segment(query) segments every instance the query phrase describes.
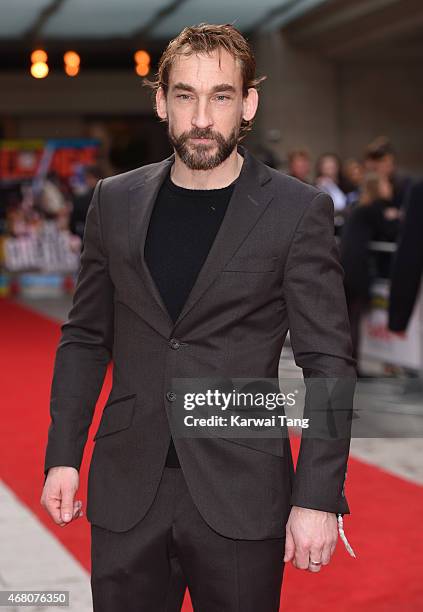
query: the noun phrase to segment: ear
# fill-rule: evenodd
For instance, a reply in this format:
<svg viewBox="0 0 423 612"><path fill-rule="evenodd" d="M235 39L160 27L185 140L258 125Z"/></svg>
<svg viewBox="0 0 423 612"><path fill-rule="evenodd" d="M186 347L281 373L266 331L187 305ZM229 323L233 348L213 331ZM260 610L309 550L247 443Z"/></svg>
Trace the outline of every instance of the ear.
<svg viewBox="0 0 423 612"><path fill-rule="evenodd" d="M253 119L256 113L258 106L258 100L259 98L257 90L254 88L249 88L247 96L243 98L243 118L245 121L249 121Z"/></svg>
<svg viewBox="0 0 423 612"><path fill-rule="evenodd" d="M155 96L156 103L156 107L157 113L160 119L167 119L167 106L166 97L164 91L162 87L159 87L156 93L156 98Z"/></svg>

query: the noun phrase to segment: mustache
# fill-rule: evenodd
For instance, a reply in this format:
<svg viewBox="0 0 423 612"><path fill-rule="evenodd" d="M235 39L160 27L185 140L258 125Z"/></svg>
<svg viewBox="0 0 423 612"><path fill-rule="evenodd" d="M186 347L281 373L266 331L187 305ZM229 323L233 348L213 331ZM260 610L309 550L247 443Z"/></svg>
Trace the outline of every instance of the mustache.
<svg viewBox="0 0 423 612"><path fill-rule="evenodd" d="M220 134L216 133L209 129L199 129L197 128L189 132L185 132L182 136L184 140L191 138L200 138L220 140L221 138Z"/></svg>

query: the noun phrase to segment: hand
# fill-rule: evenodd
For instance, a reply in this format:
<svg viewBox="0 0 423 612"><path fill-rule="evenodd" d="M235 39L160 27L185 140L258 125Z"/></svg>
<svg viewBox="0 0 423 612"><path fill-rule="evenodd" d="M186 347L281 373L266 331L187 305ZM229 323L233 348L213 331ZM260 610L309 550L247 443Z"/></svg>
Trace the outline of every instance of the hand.
<svg viewBox="0 0 423 612"><path fill-rule="evenodd" d="M335 549L338 536L336 514L323 511L293 506L286 527L286 537L284 562L292 561L294 567L314 572L319 572L322 566L329 563ZM310 560L321 562L321 566L310 564Z"/></svg>
<svg viewBox="0 0 423 612"><path fill-rule="evenodd" d="M399 339L404 340L406 339L406 331L394 331L390 330L390 333Z"/></svg>
<svg viewBox="0 0 423 612"><path fill-rule="evenodd" d="M82 500L74 500L75 494L79 485L79 473L75 468L66 466L58 466L49 468L43 490L40 502L50 515L54 522L62 527L83 515L82 504Z"/></svg>
<svg viewBox="0 0 423 612"><path fill-rule="evenodd" d="M383 210L384 217L388 220L392 220L400 218L400 210L395 207L388 207Z"/></svg>

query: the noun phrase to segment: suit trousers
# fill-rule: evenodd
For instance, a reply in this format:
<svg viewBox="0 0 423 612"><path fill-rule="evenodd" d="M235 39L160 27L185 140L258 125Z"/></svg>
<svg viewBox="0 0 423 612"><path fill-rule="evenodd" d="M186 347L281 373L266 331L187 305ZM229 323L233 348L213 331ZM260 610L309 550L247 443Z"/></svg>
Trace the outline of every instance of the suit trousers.
<svg viewBox="0 0 423 612"><path fill-rule="evenodd" d="M181 469L165 467L154 501L144 518L126 532L112 532L91 523L91 584L94 612L176 612L181 610L185 592L188 587L195 612L278 612L284 568L285 537L262 540L242 540L225 537L213 530L202 517L192 500Z"/></svg>

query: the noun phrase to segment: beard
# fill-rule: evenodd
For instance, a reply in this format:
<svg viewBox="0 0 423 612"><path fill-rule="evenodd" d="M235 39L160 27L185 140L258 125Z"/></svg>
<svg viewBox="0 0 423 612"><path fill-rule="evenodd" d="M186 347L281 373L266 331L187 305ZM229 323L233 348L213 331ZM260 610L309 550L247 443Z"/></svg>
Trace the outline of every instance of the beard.
<svg viewBox="0 0 423 612"><path fill-rule="evenodd" d="M233 129L227 139L221 133L206 129L194 128L188 132L184 132L177 137L172 130L168 125L168 136L170 141L176 152L187 167L192 170L210 170L215 168L227 159L236 146L239 139L240 125L236 125ZM188 144L189 138L205 138L214 139L213 143L203 143ZM217 151L213 154L209 153L217 145Z"/></svg>

